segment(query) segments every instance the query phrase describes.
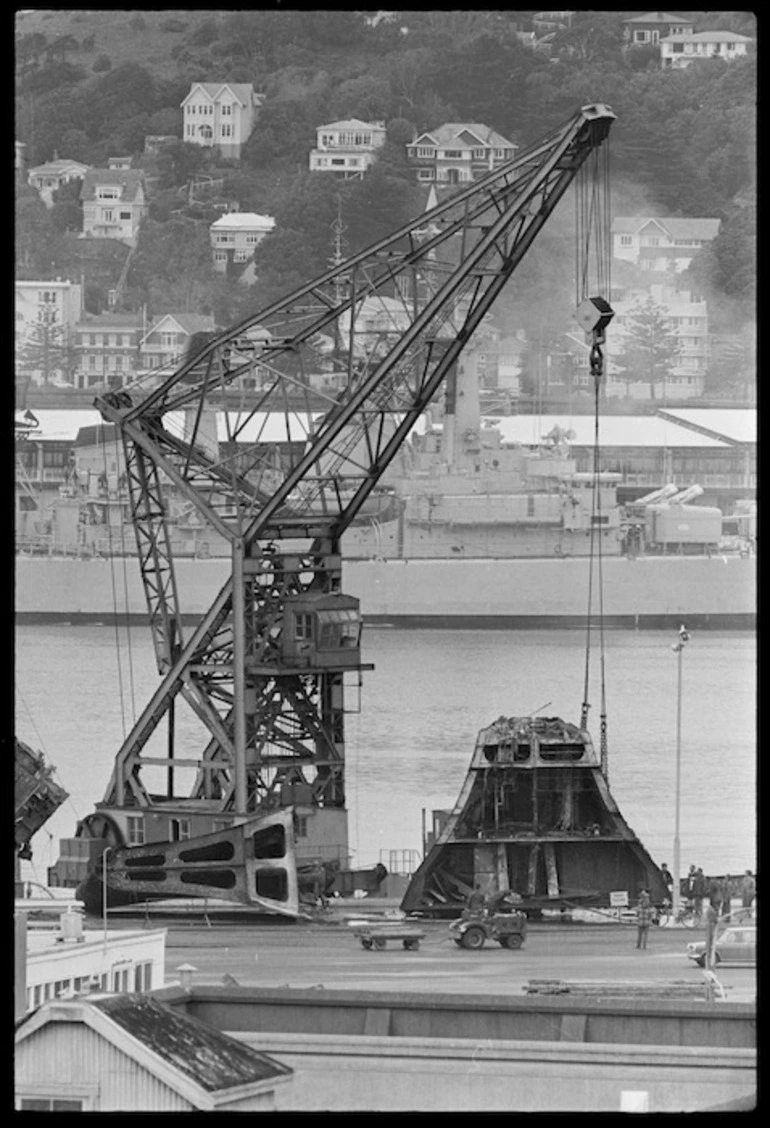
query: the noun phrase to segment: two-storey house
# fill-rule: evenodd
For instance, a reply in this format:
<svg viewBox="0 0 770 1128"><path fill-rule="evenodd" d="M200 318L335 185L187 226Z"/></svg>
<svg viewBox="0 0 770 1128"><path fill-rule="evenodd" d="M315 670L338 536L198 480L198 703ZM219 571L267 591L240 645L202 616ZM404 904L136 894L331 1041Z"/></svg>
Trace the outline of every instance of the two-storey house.
<svg viewBox="0 0 770 1128"><path fill-rule="evenodd" d="M204 315L185 313L169 313L156 318L142 335L139 344L139 366L140 374L164 369L166 374L182 361L193 335L200 332L212 332L216 329L214 319L209 315Z"/></svg>
<svg viewBox="0 0 770 1128"><path fill-rule="evenodd" d="M694 34L673 34L660 41L661 63L662 69L681 69L698 60L716 58L728 61L747 54L749 45L754 42L752 38L729 31L707 31Z"/></svg>
<svg viewBox="0 0 770 1128"><path fill-rule="evenodd" d="M147 212L145 174L142 170L120 169L91 169L85 175L81 195L83 206L83 236L111 238L133 246L137 238L140 224Z"/></svg>
<svg viewBox="0 0 770 1128"><path fill-rule="evenodd" d="M418 182L434 182L440 186L469 182L477 179L513 158L518 147L487 126L477 123L448 123L420 135L406 147L409 164L415 169Z"/></svg>
<svg viewBox="0 0 770 1128"><path fill-rule="evenodd" d="M377 152L386 141L386 130L384 122L379 121L368 123L354 118L317 127L317 144L309 156L309 171L322 171L335 174L339 178L361 178L377 157Z"/></svg>
<svg viewBox="0 0 770 1128"><path fill-rule="evenodd" d="M75 325L75 346L78 357L76 387L86 389L99 385L118 387L135 379L138 369L139 346L144 322L140 314L106 312L98 315L86 315Z"/></svg>
<svg viewBox="0 0 770 1128"><path fill-rule="evenodd" d="M624 27L623 37L626 44L631 46L658 45L662 39L671 35L691 33L694 25L692 19L663 12L651 12L633 16L623 21Z"/></svg>
<svg viewBox="0 0 770 1128"><path fill-rule="evenodd" d="M239 160L243 146L251 134L263 101L263 96L256 93L251 83L203 83L197 82L192 84L190 91L181 104L183 112L183 125L182 138L184 142L208 148L216 148L224 159Z"/></svg>
<svg viewBox="0 0 770 1128"><path fill-rule="evenodd" d="M28 173L28 183L37 190L42 200L49 208L53 206L53 193L66 183L73 180L84 178L90 166L74 160L64 159L56 159L30 169Z"/></svg>
<svg viewBox="0 0 770 1128"><path fill-rule="evenodd" d="M698 251L716 237L719 231L720 220L715 218L702 218L616 217L612 223L613 257L633 264L644 270L662 272L673 270L679 272L687 269Z"/></svg>
<svg viewBox="0 0 770 1128"><path fill-rule="evenodd" d="M275 222L274 217L248 212L231 212L219 217L209 228L215 270L224 273L230 264L244 264L252 258L255 249L265 236L274 230Z"/></svg>
<svg viewBox="0 0 770 1128"><path fill-rule="evenodd" d="M15 281L15 326L14 349L16 370L33 384L42 386L51 383L69 382L72 357L70 351L74 326L83 315L83 296L82 285L58 279L54 281Z"/></svg>

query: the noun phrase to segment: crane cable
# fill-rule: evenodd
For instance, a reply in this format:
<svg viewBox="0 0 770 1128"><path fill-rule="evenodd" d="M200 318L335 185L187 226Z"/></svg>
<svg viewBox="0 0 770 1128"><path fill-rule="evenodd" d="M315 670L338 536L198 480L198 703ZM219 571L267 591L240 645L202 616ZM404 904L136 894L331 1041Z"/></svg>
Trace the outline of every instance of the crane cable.
<svg viewBox="0 0 770 1128"><path fill-rule="evenodd" d="M115 629L115 645L123 738L126 739L126 712L121 655L120 622L115 572L115 560L109 506L109 478L108 471L106 425L101 424L100 433L104 471L104 486L107 497L107 536L113 610L113 618ZM133 670L130 633L127 622L126 627L128 639L128 661L129 681L132 706L135 715ZM126 616L128 612L127 580L125 572L126 562L124 555L124 587L126 603Z"/></svg>
<svg viewBox="0 0 770 1128"><path fill-rule="evenodd" d="M582 169L576 184L576 308L588 297L591 289L590 275L592 240L596 293L609 302L611 287L611 250L609 148L607 142ZM602 552L602 523L600 477L600 410L601 382L604 376L603 333L595 333L590 353L590 369L594 385L594 429L592 493L590 535L584 692L581 714L581 728L586 730L588 722L594 571L596 575L598 598L598 622L600 657L600 758L602 773L608 780L608 765Z"/></svg>

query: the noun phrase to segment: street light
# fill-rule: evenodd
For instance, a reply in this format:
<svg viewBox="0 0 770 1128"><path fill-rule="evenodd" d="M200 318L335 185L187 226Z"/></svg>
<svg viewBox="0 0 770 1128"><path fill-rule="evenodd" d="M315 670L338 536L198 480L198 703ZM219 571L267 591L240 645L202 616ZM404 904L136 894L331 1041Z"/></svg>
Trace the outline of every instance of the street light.
<svg viewBox="0 0 770 1128"><path fill-rule="evenodd" d="M689 634L683 624L679 627L679 639L672 647L672 651L677 654L677 708L676 731L676 762L675 785L675 828L673 854L672 914L676 921L680 908L680 881L681 875L680 852L680 807L681 773L681 716L682 694L682 656L684 647L689 639Z"/></svg>

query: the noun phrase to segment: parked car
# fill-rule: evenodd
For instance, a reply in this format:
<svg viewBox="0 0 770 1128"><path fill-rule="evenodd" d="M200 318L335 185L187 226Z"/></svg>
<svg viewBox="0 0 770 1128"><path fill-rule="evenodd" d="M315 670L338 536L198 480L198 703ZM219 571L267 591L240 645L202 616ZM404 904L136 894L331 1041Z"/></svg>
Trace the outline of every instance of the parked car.
<svg viewBox="0 0 770 1128"><path fill-rule="evenodd" d="M742 966L756 965L756 925L726 927L717 938L714 950L714 963ZM706 942L688 942L687 949L687 957L701 967L706 967Z"/></svg>

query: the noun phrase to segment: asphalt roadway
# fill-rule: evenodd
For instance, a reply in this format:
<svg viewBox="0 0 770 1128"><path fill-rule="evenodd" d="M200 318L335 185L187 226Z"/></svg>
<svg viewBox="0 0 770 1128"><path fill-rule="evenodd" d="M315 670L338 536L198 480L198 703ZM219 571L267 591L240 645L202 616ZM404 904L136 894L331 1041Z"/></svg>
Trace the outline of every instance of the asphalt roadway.
<svg viewBox="0 0 770 1128"><path fill-rule="evenodd" d="M179 982L179 965L193 965L192 985L220 984L234 980L241 986L324 988L522 996L528 980L553 979L576 981L669 981L703 982L703 972L686 958L687 942L704 938L702 931L683 928L651 928L646 950L636 950L636 927L618 923L595 924L530 922L524 948L509 951L489 941L482 950L468 951L455 945L445 922L424 922L418 926L426 933L417 951L406 951L399 941L389 942L384 950L365 950L354 933L353 916L332 919L268 924L244 921L234 924L214 920L209 924L184 920L120 921L119 928L166 927L166 983ZM756 1001L756 969L718 966L715 971L726 992L727 1001L752 1002Z"/></svg>

